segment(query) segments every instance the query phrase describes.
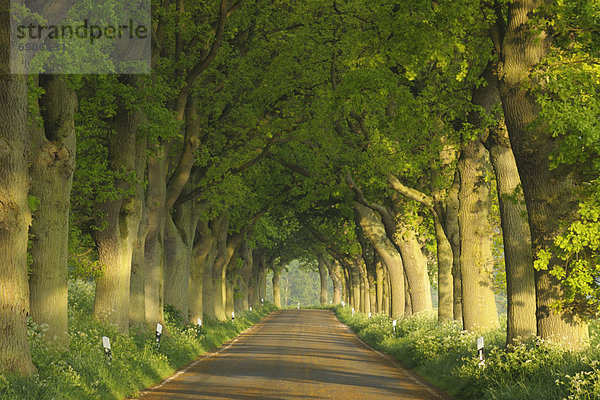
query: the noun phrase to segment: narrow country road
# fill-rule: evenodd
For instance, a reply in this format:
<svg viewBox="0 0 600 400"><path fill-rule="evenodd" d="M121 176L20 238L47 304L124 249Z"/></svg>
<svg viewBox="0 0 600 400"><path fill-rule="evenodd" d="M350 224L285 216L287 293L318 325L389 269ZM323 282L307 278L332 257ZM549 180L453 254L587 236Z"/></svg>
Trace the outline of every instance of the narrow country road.
<svg viewBox="0 0 600 400"><path fill-rule="evenodd" d="M141 400L174 399L254 399L269 400L292 399L378 399L449 399L434 389L421 383L410 373L388 359L364 346L348 328L339 322L331 312L323 310L283 310L274 313L226 347L206 357L201 358L172 379L144 393Z"/></svg>

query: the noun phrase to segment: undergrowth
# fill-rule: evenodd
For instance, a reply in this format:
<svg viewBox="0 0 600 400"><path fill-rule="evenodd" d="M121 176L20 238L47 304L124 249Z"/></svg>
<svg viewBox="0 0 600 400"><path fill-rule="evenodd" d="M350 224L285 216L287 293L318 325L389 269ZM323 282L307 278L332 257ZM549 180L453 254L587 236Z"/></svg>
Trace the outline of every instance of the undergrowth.
<svg viewBox="0 0 600 400"><path fill-rule="evenodd" d="M123 335L114 327L100 323L92 318L94 289L92 284L76 280L69 282L69 329L70 345L68 351L62 351L47 345L44 335L48 327L35 325L30 319L28 329L33 360L37 370L34 376L27 378L14 374L0 374L0 400L39 400L76 400L89 399L116 400L137 396L140 391L155 384L195 359L201 354L219 346L261 319L275 308L271 303L257 310L237 313L234 322L203 321L202 336L195 326L184 324L182 318L170 307L165 308L165 324L160 346L156 346L154 329L144 326L131 327L129 335ZM102 336L109 336L112 350L112 362L106 358L102 345Z"/></svg>
<svg viewBox="0 0 600 400"><path fill-rule="evenodd" d="M461 330L459 323L438 324L435 312L423 313L399 319L394 334L391 319L385 315L379 314L371 318L361 313L352 314L349 309L338 306L334 310L339 319L357 333L359 337L375 349L392 355L408 367L456 399L518 400L522 399L543 400L557 399L574 400L596 400L600 398L600 339L598 322L591 325L591 347L584 352L574 353L536 338L531 339L514 347L510 352L505 351L505 327L495 330L484 335L485 349L485 368L480 368L476 345L477 335Z"/></svg>

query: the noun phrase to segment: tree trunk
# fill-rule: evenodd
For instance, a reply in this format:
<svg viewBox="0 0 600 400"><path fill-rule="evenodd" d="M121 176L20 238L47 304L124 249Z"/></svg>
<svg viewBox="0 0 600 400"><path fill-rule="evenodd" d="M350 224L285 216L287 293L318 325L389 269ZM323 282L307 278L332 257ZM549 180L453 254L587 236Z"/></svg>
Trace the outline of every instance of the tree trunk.
<svg viewBox="0 0 600 400"><path fill-rule="evenodd" d="M145 298L145 260L144 253L145 243L148 226L148 214L145 199L143 185L136 185L136 198L140 198L140 205L142 210L142 214L137 233L134 242L132 260L130 286L130 325L135 324L144 324L146 321ZM146 152L147 142L144 136L137 139L136 162L136 175L142 177L145 175L147 157Z"/></svg>
<svg viewBox="0 0 600 400"><path fill-rule="evenodd" d="M391 296L392 296L391 315L397 317L404 314L405 302L404 274L403 269L402 258L386 235L384 226L371 209L355 201L354 206L358 212L360 217L360 224L366 237L367 237L384 262L390 274Z"/></svg>
<svg viewBox="0 0 600 400"><path fill-rule="evenodd" d="M277 308L281 308L281 296L280 281L281 269L277 268L273 270L272 284L273 286L273 295L274 303Z"/></svg>
<svg viewBox="0 0 600 400"><path fill-rule="evenodd" d="M190 318L192 323L197 323L198 318L203 319L203 288L205 269L207 264L210 251L213 244L213 236L207 221L199 221L193 249L190 267L190 272L189 287L188 291L189 295L189 306Z"/></svg>
<svg viewBox="0 0 600 400"><path fill-rule="evenodd" d="M166 171L165 160L166 156L164 146L158 146L154 149L156 154L149 157L148 164L148 183L146 197L148 217L148 227L146 239L144 246L145 272L145 311L147 324L153 327L164 320L163 309L164 294L163 285L163 277L164 255L163 246L166 192Z"/></svg>
<svg viewBox="0 0 600 400"><path fill-rule="evenodd" d="M27 257L28 229L31 222L31 215L27 201L27 193L29 186L28 176L27 145L28 140L27 119L28 102L27 97L27 75L9 75L10 23L8 12L11 2L2 0L0 14L2 18L0 26L0 250L0 324L2 331L0 338L0 372L16 372L30 376L34 371L28 341L26 320L29 310L29 290L27 278Z"/></svg>
<svg viewBox="0 0 600 400"><path fill-rule="evenodd" d="M339 262L335 259L331 260L327 258L327 255L323 254L320 256L325 264L329 273L329 275L332 281L333 291L333 305L341 304L342 298L342 280Z"/></svg>
<svg viewBox="0 0 600 400"><path fill-rule="evenodd" d="M458 196L460 188L460 178L458 170L456 170L453 182L448 192L446 203L446 212L445 229L452 251L452 255L453 259L452 264L453 294L453 319L462 322L462 285L460 261L460 241L458 217L459 207L459 201Z"/></svg>
<svg viewBox="0 0 600 400"><path fill-rule="evenodd" d="M384 312L384 278L385 272L383 263L379 260L378 260L375 271L376 273L376 298L377 312Z"/></svg>
<svg viewBox="0 0 600 400"><path fill-rule="evenodd" d="M327 268L324 261L322 257L318 257L318 267L320 279L320 302L321 306L327 306L327 281L328 277Z"/></svg>
<svg viewBox="0 0 600 400"><path fill-rule="evenodd" d="M103 267L103 274L97 281L94 305L94 315L97 319L115 325L122 333L127 333L129 328L130 282L131 267L134 241L137 236L142 212L141 208L142 200L134 195L122 195L118 198L101 203L96 206L105 215L96 226L105 226L103 230L94 232L94 239L98 248L99 262ZM136 168L137 134L138 126L141 119L141 112L135 111L130 112L123 107L117 114L114 123L114 133L110 136L109 151L109 168L117 174L114 180L114 187L118 193L125 193L130 190L131 184L118 175L124 171L135 173Z"/></svg>
<svg viewBox="0 0 600 400"><path fill-rule="evenodd" d="M259 271L259 299L262 306L262 304L266 298L266 279L267 265L268 264L264 263L263 264Z"/></svg>
<svg viewBox="0 0 600 400"><path fill-rule="evenodd" d="M486 153L482 144L478 141L471 141L463 144L459 160L460 184L459 199L460 203L459 216L460 242L460 261L462 277L462 308L464 329L470 331L486 331L499 326L492 278L493 260L491 244L492 238L492 231L489 221L490 199L489 189L485 181L486 177L485 163L486 159Z"/></svg>
<svg viewBox="0 0 600 400"><path fill-rule="evenodd" d="M42 112L44 124L40 126L34 122L30 129L32 140L30 176L32 184L29 194L37 199L39 207L35 212L30 231L32 238L30 276L29 280L31 316L37 324L48 324L48 329L45 338L61 347L68 348L68 319L67 310L68 296L67 292L68 270L67 262L68 248L70 196L74 169L76 148L75 143L74 116L77 106L77 98L75 92L68 87L63 78L55 75L50 75L39 78L45 93L40 100L39 108Z"/></svg>
<svg viewBox="0 0 600 400"><path fill-rule="evenodd" d="M236 297L236 307L241 310L248 310L250 305L249 300L249 290L250 280L252 276L253 264L253 256L249 241L245 239L241 249L241 255L244 263L241 275L238 281L238 297Z"/></svg>
<svg viewBox="0 0 600 400"><path fill-rule="evenodd" d="M530 92L532 85L529 74L550 48L551 36L544 32L536 34L530 22L530 15L543 3L538 0L528 0L510 4L508 15L508 25L501 49L502 58L500 90L505 119L511 143L522 184L524 196L528 211L533 253L550 247L557 235L561 234L567 225L578 218L578 196L581 179L576 166L563 165L550 170L550 157L557 149L558 141L548 132L543 124L532 126L539 113L535 95ZM588 325L571 310L556 310L551 307L565 296L559 281L546 270L535 271L537 306L537 334L545 339L552 340L574 349L586 346L589 338ZM559 261L553 258L549 264L550 268Z"/></svg>
<svg viewBox="0 0 600 400"><path fill-rule="evenodd" d="M194 202L186 202L175 207L175 212L174 216L168 215L165 222L165 238L164 242L166 259L165 266L165 303L174 306L179 312L185 323L189 322L189 299L190 265L192 258L193 245L198 221L198 214L194 208Z"/></svg>
<svg viewBox="0 0 600 400"><path fill-rule="evenodd" d="M260 300L260 270L264 261L264 257L259 253L255 251L253 254L253 259L252 272L249 284L248 291L248 300L250 305L255 308L259 307L261 305Z"/></svg>
<svg viewBox="0 0 600 400"><path fill-rule="evenodd" d="M208 253L205 263L202 290L202 314L206 317L214 318L211 311L214 309L213 302L214 299L213 294L212 276L213 266L217 256L217 239L215 233L215 227L212 227L213 236L212 240L212 244Z"/></svg>
<svg viewBox="0 0 600 400"><path fill-rule="evenodd" d="M506 270L507 290L507 344L511 345L523 338L536 334L536 325L535 310L536 306L534 273L530 234L526 208L516 163L511 149L507 131L501 123L499 127L491 128L487 138L484 143L489 152L491 164L495 172L503 238L504 258ZM497 78L490 67L483 73L488 83L475 91L473 98L473 103L483 106L488 113L492 111L492 107L499 103L498 82Z"/></svg>
<svg viewBox="0 0 600 400"><path fill-rule="evenodd" d="M382 288L383 296L383 310L385 314L389 316L394 318L391 311L391 294L390 277L389 273L385 267L383 270L384 276Z"/></svg>
<svg viewBox="0 0 600 400"><path fill-rule="evenodd" d="M408 284L407 289L410 296L413 313L430 310L432 309L432 303L429 279L427 272L427 263L425 258L421 251L421 247L417 240L414 230L401 223L397 229L396 238L396 242L401 252L405 275Z"/></svg>

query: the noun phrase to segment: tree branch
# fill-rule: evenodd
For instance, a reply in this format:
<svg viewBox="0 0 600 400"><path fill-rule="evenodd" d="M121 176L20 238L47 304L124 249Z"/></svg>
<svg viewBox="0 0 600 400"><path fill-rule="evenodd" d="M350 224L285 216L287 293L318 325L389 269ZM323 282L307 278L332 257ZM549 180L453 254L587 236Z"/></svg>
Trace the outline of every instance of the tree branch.
<svg viewBox="0 0 600 400"><path fill-rule="evenodd" d="M393 174L389 173L387 175L388 181L392 188L402 195L408 198L416 201L427 207L429 209L433 211L434 207L434 202L431 196L429 196L415 189L410 188L401 183Z"/></svg>

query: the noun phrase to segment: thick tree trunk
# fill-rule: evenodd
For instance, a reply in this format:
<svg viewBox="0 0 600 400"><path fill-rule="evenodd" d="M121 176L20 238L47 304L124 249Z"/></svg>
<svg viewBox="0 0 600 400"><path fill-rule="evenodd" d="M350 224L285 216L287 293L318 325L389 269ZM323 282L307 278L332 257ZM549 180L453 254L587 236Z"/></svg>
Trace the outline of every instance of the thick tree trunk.
<svg viewBox="0 0 600 400"><path fill-rule="evenodd" d="M409 285L406 273L404 277L405 281L405 286L404 284L405 290L405 315L412 315L413 313L413 309L411 295L409 288Z"/></svg>
<svg viewBox="0 0 600 400"><path fill-rule="evenodd" d="M486 172L485 168L486 156L485 147L478 141L472 141L463 144L459 162L460 180L461 184L459 194L460 207L459 212L460 246L460 259L462 278L462 308L464 329L470 331L485 331L499 326L492 277L493 262L492 249L492 231L489 221L490 199L489 189L486 182Z"/></svg>
<svg viewBox="0 0 600 400"><path fill-rule="evenodd" d="M372 314L376 314L378 312L377 303L377 286L375 272L377 261L376 259L372 264L367 267L368 292L369 310Z"/></svg>
<svg viewBox="0 0 600 400"><path fill-rule="evenodd" d="M203 319L203 288L205 269L207 264L210 251L213 244L213 236L207 221L199 221L193 249L190 267L190 272L189 287L188 291L189 295L189 305L190 319L192 323L197 323L198 318Z"/></svg>
<svg viewBox="0 0 600 400"><path fill-rule="evenodd" d="M281 269L276 267L273 271L272 283L273 289L273 295L274 303L277 308L281 308L281 294L280 281Z"/></svg>
<svg viewBox="0 0 600 400"><path fill-rule="evenodd" d="M215 227L212 228L213 234L212 243L205 262L202 290L202 312L205 317L214 318L212 314L214 297L213 296L213 291L212 276L213 266L217 256L217 239L215 234L214 236Z"/></svg>
<svg viewBox="0 0 600 400"><path fill-rule="evenodd" d="M400 250L404 267L404 270L408 285L407 290L410 295L411 304L413 313L424 311L432 310L432 303L429 279L427 272L427 262L416 237L414 230L401 222L397 227L397 231L395 237L396 243Z"/></svg>
<svg viewBox="0 0 600 400"><path fill-rule="evenodd" d="M367 237L384 262L390 274L391 296L392 296L391 315L397 317L404 314L405 302L404 273L403 269L402 258L386 235L384 226L376 215L374 211L358 202L354 202L354 208L358 211L360 218L360 224L366 237Z"/></svg>
<svg viewBox="0 0 600 400"><path fill-rule="evenodd" d="M226 268L229 262L227 243L227 233L229 229L229 222L227 217L224 218L219 225L219 230L217 236L217 256L213 265L212 272L212 292L210 305L213 307L209 310L205 310L211 318L222 321L227 320L226 309L225 311L226 293L226 288L225 284L226 274Z"/></svg>
<svg viewBox="0 0 600 400"><path fill-rule="evenodd" d="M550 157L557 149L558 141L548 132L543 124L531 126L538 116L538 107L532 89L530 72L547 53L550 47L551 37L544 32L536 34L530 22L530 15L544 3L538 0L528 0L509 4L508 24L501 48L502 57L500 93L510 140L519 172L528 211L533 253L549 248L568 223L577 219L579 185L581 180L576 167L565 165L550 170ZM579 348L587 345L589 337L587 324L570 310L554 310L552 305L564 298L564 292L559 282L547 270L535 271L537 303L537 334L545 339L556 341L570 348ZM550 263L550 269L558 260L552 259Z"/></svg>
<svg viewBox="0 0 600 400"><path fill-rule="evenodd" d="M164 302L163 277L164 255L163 246L166 191L166 181L165 150L164 146L158 146L155 150L157 154L150 156L148 162L148 182L146 198L148 217L148 227L146 239L144 246L145 272L145 311L147 324L153 327L164 320L163 309Z"/></svg>
<svg viewBox="0 0 600 400"><path fill-rule="evenodd" d="M502 124L491 129L487 138L484 143L489 152L491 164L495 172L503 238L504 258L506 270L507 290L507 344L510 345L522 338L536 334L536 325L535 310L536 306L534 273L531 240L526 208L516 163L511 149L507 131ZM489 66L484 73L487 84L474 91L473 102L483 107L488 112L492 112L492 107L500 102L497 77L493 73Z"/></svg>
<svg viewBox="0 0 600 400"><path fill-rule="evenodd" d="M253 259L252 272L249 284L248 291L248 297L249 305L255 308L259 307L261 305L260 300L260 291L259 287L260 283L260 270L263 266L264 262L264 257L259 253L255 251L253 254Z"/></svg>
<svg viewBox="0 0 600 400"><path fill-rule="evenodd" d="M0 14L1 19L0 28L0 261L0 324L2 331L0 338L0 372L18 372L24 375L31 375L34 371L28 341L26 320L29 310L29 290L27 278L27 255L28 229L31 222L31 216L27 201L27 193L29 186L28 176L27 145L28 140L27 119L28 102L27 97L27 75L9 75L10 24L9 19L10 2L2 0Z"/></svg>
<svg viewBox="0 0 600 400"><path fill-rule="evenodd" d="M377 312L384 312L384 278L385 274L384 267L383 263L379 260L378 261L375 268L376 278L376 298Z"/></svg>
<svg viewBox="0 0 600 400"><path fill-rule="evenodd" d="M389 273L385 267L383 271L384 273L384 277L382 286L383 296L383 310L385 314L394 317L391 311L392 297L390 281L390 277Z"/></svg>
<svg viewBox="0 0 600 400"><path fill-rule="evenodd" d="M262 306L262 304L266 298L266 285L267 265L268 264L264 263L259 271L259 299L261 303Z"/></svg>
<svg viewBox="0 0 600 400"><path fill-rule="evenodd" d="M327 255L323 254L320 256L325 264L329 273L332 282L333 290L333 305L341 304L343 288L341 272L340 269L341 269L340 265L338 261L334 259L332 260L328 259Z"/></svg>
<svg viewBox="0 0 600 400"><path fill-rule="evenodd" d="M189 297L190 267L196 230L198 223L198 214L194 208L194 202L187 202L176 207L174 216L166 216L165 229L165 242L164 240L166 258L165 267L165 303L174 306L179 312L186 323L188 322L189 310Z"/></svg>
<svg viewBox="0 0 600 400"><path fill-rule="evenodd" d="M323 259L320 256L318 259L318 267L320 279L320 302L321 306L327 305L327 281L328 277L327 268Z"/></svg>
<svg viewBox="0 0 600 400"><path fill-rule="evenodd" d="M458 217L459 207L459 201L458 196L460 188L460 181L459 172L456 171L452 185L449 190L446 202L446 212L445 229L452 251L452 258L453 300L453 319L462 322L462 283L460 261L460 241Z"/></svg>
<svg viewBox="0 0 600 400"><path fill-rule="evenodd" d="M242 245L240 250L243 261L243 266L240 277L237 282L237 292L235 300L236 302L236 308L240 310L249 310L249 287L253 266L253 257L249 242L245 240Z"/></svg>
<svg viewBox="0 0 600 400"><path fill-rule="evenodd" d="M29 280L31 316L36 323L49 325L45 336L49 341L61 347L68 347L67 287L68 273L67 261L68 249L70 197L75 161L75 143L74 116L77 105L77 96L60 76L53 75L40 77L40 82L45 91L38 108L42 110L43 126L34 122L30 129L31 135L31 147L30 173L32 185L29 194L37 199L39 206L35 211L30 231L32 238L30 276Z"/></svg>
<svg viewBox="0 0 600 400"><path fill-rule="evenodd" d="M136 185L136 198L140 198L140 205L142 209L142 214L137 233L134 242L132 260L130 286L130 325L134 324L138 325L146 323L145 294L145 260L144 253L145 243L148 226L148 214L145 202L144 189L142 185ZM142 177L145 175L147 157L146 152L147 142L145 137L137 139L136 162L136 175Z"/></svg>
<svg viewBox="0 0 600 400"><path fill-rule="evenodd" d="M99 261L103 268L103 274L97 281L94 305L94 317L114 325L123 333L127 333L129 328L130 282L131 267L134 241L137 236L142 212L141 208L142 200L134 195L128 195L123 198L119 198L101 203L97 206L104 216L97 226L104 226L103 230L94 232L94 239L98 248ZM111 136L109 146L109 168L115 172L135 172L136 166L136 142L138 126L142 115L139 111L130 112L124 108L117 114L114 123L115 132ZM131 183L117 176L114 180L114 186L117 191L127 192L131 187Z"/></svg>

